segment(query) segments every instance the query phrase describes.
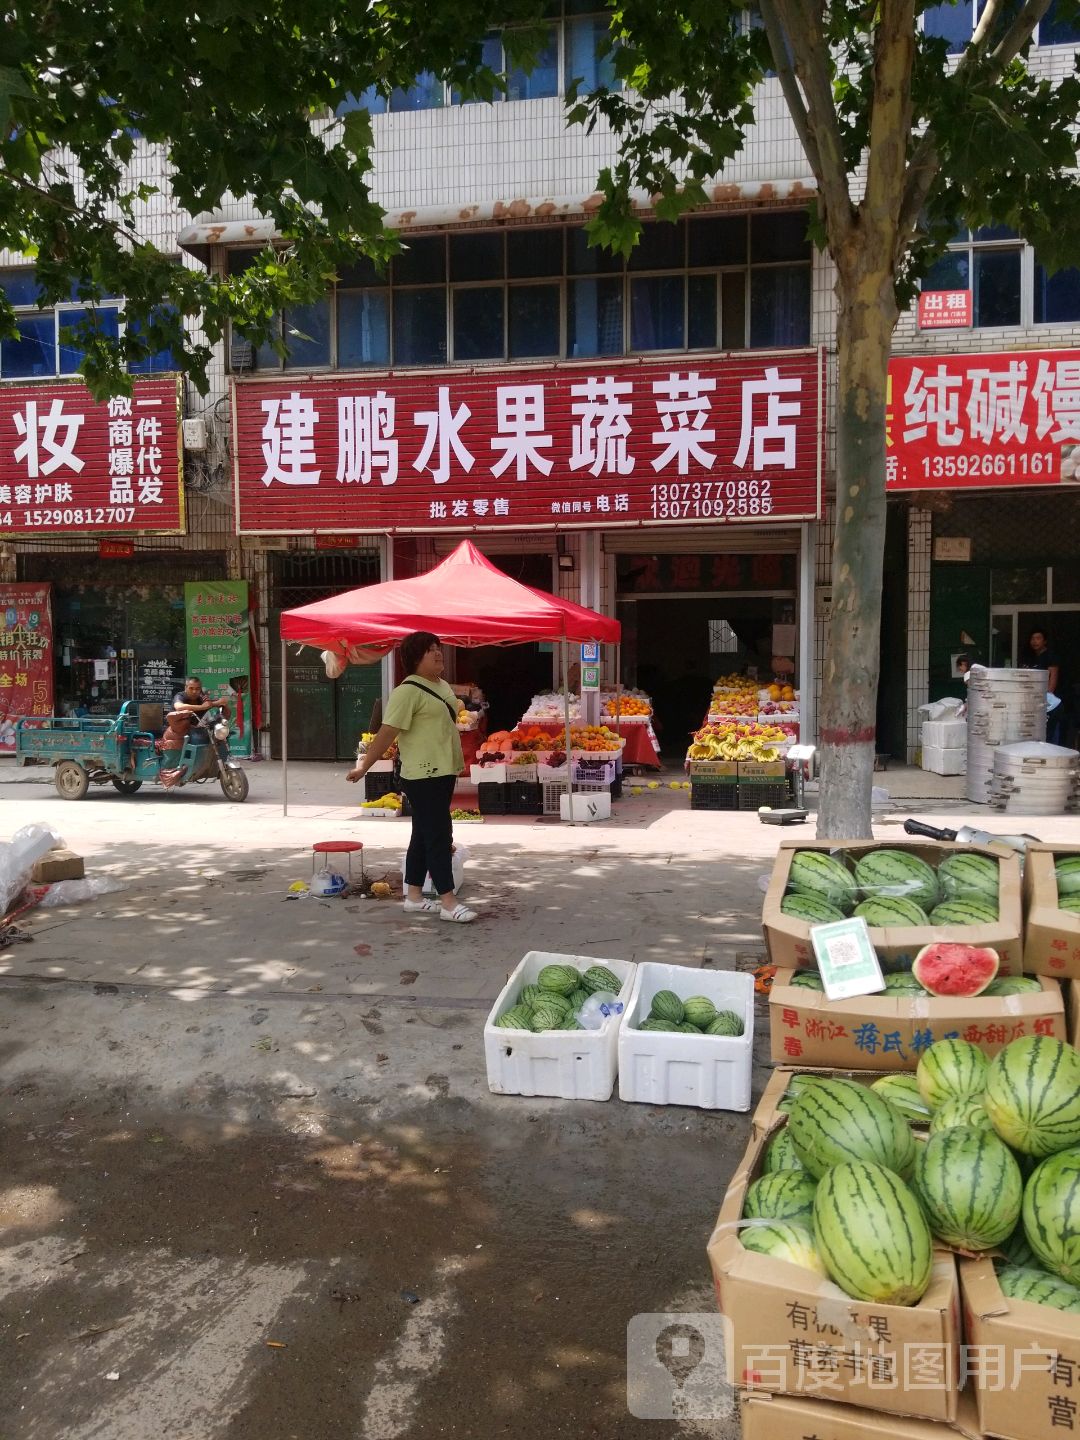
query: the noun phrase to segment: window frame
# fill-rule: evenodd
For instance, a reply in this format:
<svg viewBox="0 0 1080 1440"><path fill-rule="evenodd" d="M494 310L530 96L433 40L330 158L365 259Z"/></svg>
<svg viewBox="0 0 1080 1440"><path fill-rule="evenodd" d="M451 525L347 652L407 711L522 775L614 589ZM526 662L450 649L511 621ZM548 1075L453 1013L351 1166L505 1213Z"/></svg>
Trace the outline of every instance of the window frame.
<svg viewBox="0 0 1080 1440"><path fill-rule="evenodd" d="M288 367L278 356L273 367L256 364L254 368L264 373L325 373L337 370L370 371L498 367L544 363L559 364L579 357L570 354L570 286L578 281L613 281L618 284L621 309L619 350L595 359L681 357L759 349L799 349L813 342L813 248L808 239L806 259L754 261L753 218L772 213L779 217L802 212L791 207L778 207L773 211L714 212L678 220L682 264L665 268L632 269L625 261L589 273L572 268L571 243L580 226L540 223L533 226L460 228L429 232L414 238L439 238L442 243L442 281L418 280L395 284L393 269L369 283L335 284L328 293L331 310L328 364L320 366ZM751 295L754 276L768 270L787 270L804 267L809 277L806 340L790 346L774 339L764 346L751 346L753 313ZM634 282L676 278L682 279L682 346L632 349L632 297ZM558 353L513 357L510 352L510 290L549 285L558 294ZM339 295L376 292L387 296L388 356L383 360L345 366L339 361L343 348ZM400 361L395 340L399 297L410 292L442 290L444 297L444 359ZM456 296L460 292L495 287L502 289L502 354L485 359L459 358L454 337ZM707 264L690 264L692 225L722 218L742 221L745 262L723 263L722 256ZM510 234L519 235L530 229L559 233L559 268L542 274L510 277ZM466 280L452 280L451 239L471 234L499 235L501 260L494 265L500 274ZM714 342L690 346L691 279L711 276L714 281L715 317ZM741 344L725 345L725 293L735 276L741 281ZM645 221L647 225L672 222Z"/></svg>
<svg viewBox="0 0 1080 1440"><path fill-rule="evenodd" d="M1035 320L1035 285L1038 257L1034 247L1021 236L1012 236L979 240L976 233L968 231L966 239L952 241L943 255L962 254L967 257L968 271L968 286L973 298L973 319L972 330L1056 330L1076 327L1080 322L1080 308L1075 319ZM981 324L974 309L975 256L979 253L1018 252L1020 256L1020 319L1013 325L994 321ZM920 285L920 293L929 293L924 281ZM1080 266L1067 268L1080 270Z"/></svg>

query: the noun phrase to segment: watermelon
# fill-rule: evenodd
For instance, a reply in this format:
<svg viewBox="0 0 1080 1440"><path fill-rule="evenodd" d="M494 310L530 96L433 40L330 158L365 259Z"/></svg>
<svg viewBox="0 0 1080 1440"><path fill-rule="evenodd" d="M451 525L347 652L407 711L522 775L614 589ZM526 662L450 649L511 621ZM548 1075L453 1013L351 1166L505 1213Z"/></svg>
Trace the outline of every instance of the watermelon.
<svg viewBox="0 0 1080 1440"><path fill-rule="evenodd" d="M781 902L780 909L782 914L804 921L809 924L829 923L845 919L844 912L835 905L814 895L796 891L785 895Z"/></svg>
<svg viewBox="0 0 1080 1440"><path fill-rule="evenodd" d="M862 1160L880 1163L904 1176L909 1174L914 1163L915 1143L907 1121L900 1112L868 1087L846 1079L830 1078L818 1080L801 1092L790 1110L788 1122L796 1152L808 1171L819 1179L831 1166L846 1160Z"/></svg>
<svg viewBox="0 0 1080 1440"><path fill-rule="evenodd" d="M804 1168L796 1153L790 1132L786 1126L779 1130L767 1147L764 1158L764 1173L770 1173L785 1170L800 1170Z"/></svg>
<svg viewBox="0 0 1080 1440"><path fill-rule="evenodd" d="M1042 984L1037 978L1026 976L999 976L982 992L984 996L1004 996L1033 993L1042 993Z"/></svg>
<svg viewBox="0 0 1080 1440"><path fill-rule="evenodd" d="M918 1089L916 1077L909 1073L898 1073L883 1076L871 1083L871 1090L890 1103L912 1122L925 1124L930 1120L931 1111L922 1099Z"/></svg>
<svg viewBox="0 0 1080 1440"><path fill-rule="evenodd" d="M573 1013L573 1007L568 996L555 992L542 992L542 998L535 1002L533 1009L541 1005L555 1009L563 1019Z"/></svg>
<svg viewBox="0 0 1080 1440"><path fill-rule="evenodd" d="M950 1129L959 1127L980 1130L992 1130L992 1125L981 1096L948 1101L933 1112L929 1127L929 1134L933 1136Z"/></svg>
<svg viewBox="0 0 1080 1440"><path fill-rule="evenodd" d="M790 985L795 988L804 988L818 992L824 992L824 984L819 974L815 971L803 970L797 970L791 979Z"/></svg>
<svg viewBox="0 0 1080 1440"><path fill-rule="evenodd" d="M944 857L937 866L937 877L946 900L984 897L996 906L1000 884L1000 866L997 860L972 852L953 852Z"/></svg>
<svg viewBox="0 0 1080 1440"><path fill-rule="evenodd" d="M1010 1237L1021 1211L1024 1188L1018 1164L1006 1145L991 1130L954 1127L932 1136L918 1151L912 1184L934 1235L948 1245L973 1254L993 1248Z"/></svg>
<svg viewBox="0 0 1080 1440"><path fill-rule="evenodd" d="M965 926L994 923L999 917L998 905L983 896L974 899L970 898L948 900L939 905L931 912L930 919L934 925L961 925Z"/></svg>
<svg viewBox="0 0 1080 1440"><path fill-rule="evenodd" d="M567 1014L555 1006L548 1005L542 1000L531 1010L530 1027L534 1033L559 1029Z"/></svg>
<svg viewBox="0 0 1080 1440"><path fill-rule="evenodd" d="M832 1279L853 1299L879 1304L916 1305L929 1286L932 1272L933 1241L916 1197L892 1170L873 1163L839 1163L829 1170L819 1184L814 1203L814 1232L816 1246Z"/></svg>
<svg viewBox="0 0 1080 1440"><path fill-rule="evenodd" d="M1040 1269L1016 1264L1008 1264L998 1267L997 1276L1002 1292L1007 1298L1045 1306L1069 1313L1080 1314L1080 1287L1069 1283Z"/></svg>
<svg viewBox="0 0 1080 1440"><path fill-rule="evenodd" d="M747 1190L743 1210L743 1219L768 1219L798 1221L810 1224L817 1184L813 1177L803 1170L786 1169L765 1174L750 1184Z"/></svg>
<svg viewBox="0 0 1080 1440"><path fill-rule="evenodd" d="M988 947L976 947L954 942L935 942L922 948L915 957L912 972L930 994L937 996L971 998L981 994L995 978L1000 964L998 952Z"/></svg>
<svg viewBox="0 0 1080 1440"><path fill-rule="evenodd" d="M667 1020L677 1025L682 1023L686 1017L683 1003L675 993L669 990L661 990L653 996L650 1013L651 1018Z"/></svg>
<svg viewBox="0 0 1080 1440"><path fill-rule="evenodd" d="M641 1031L659 1033L678 1033L680 1026L674 1022L652 1018L646 1018L638 1027Z"/></svg>
<svg viewBox="0 0 1080 1440"><path fill-rule="evenodd" d="M586 970L578 979L578 983L590 994L603 991L618 995L623 983L616 974L603 965L594 965Z"/></svg>
<svg viewBox="0 0 1080 1440"><path fill-rule="evenodd" d="M864 917L868 925L873 928L925 926L929 923L927 913L914 901L900 897L873 897L862 901L855 908L855 915Z"/></svg>
<svg viewBox="0 0 1080 1440"><path fill-rule="evenodd" d="M807 1226L784 1221L754 1221L740 1227L739 1238L745 1249L791 1263L812 1271L823 1277L827 1275L824 1264L814 1245L813 1236Z"/></svg>
<svg viewBox="0 0 1080 1440"><path fill-rule="evenodd" d="M998 1247L1008 1262L1015 1266L1030 1267L1038 1267L1038 1262L1026 1236L1021 1215L1021 1219L1010 1236Z"/></svg>
<svg viewBox="0 0 1080 1440"><path fill-rule="evenodd" d="M728 1037L741 1037L744 1033L744 1025L740 1016L731 1011L724 1011L718 1013L705 1030L706 1035Z"/></svg>
<svg viewBox="0 0 1080 1440"><path fill-rule="evenodd" d="M789 890L816 897L846 913L850 912L857 898L857 889L854 877L842 861L824 851L799 850L793 855L790 867L788 885Z"/></svg>
<svg viewBox="0 0 1080 1440"><path fill-rule="evenodd" d="M1080 1147L1072 1147L1043 1160L1029 1179L1024 1192L1022 1213L1025 1235L1038 1261L1049 1270L1073 1284L1080 1284Z"/></svg>
<svg viewBox="0 0 1080 1440"><path fill-rule="evenodd" d="M698 996L692 996L683 1002L685 1019L704 1031L707 1027L717 1016L717 1009L713 1002L706 997Z"/></svg>
<svg viewBox="0 0 1080 1440"><path fill-rule="evenodd" d="M1075 855L1058 858L1055 863L1055 874L1059 899L1080 893L1080 855Z"/></svg>
<svg viewBox="0 0 1080 1440"><path fill-rule="evenodd" d="M974 1044L958 1039L949 1039L935 1042L924 1052L918 1064L916 1074L919 1091L927 1105L934 1111L950 1100L970 1099L980 1096L986 1087L988 1064L985 1054Z"/></svg>
<svg viewBox="0 0 1080 1440"><path fill-rule="evenodd" d="M575 1030L580 1031L584 1029L574 1012L570 1009L564 1017L558 1028L565 1031L571 1031Z"/></svg>
<svg viewBox="0 0 1080 1440"><path fill-rule="evenodd" d="M892 849L882 849L862 855L855 864L855 881L866 898L900 898L912 901L926 912L939 902L941 894L936 873L927 863L911 852Z"/></svg>
<svg viewBox="0 0 1080 1440"><path fill-rule="evenodd" d="M1048 1036L1027 1036L1011 1042L994 1057L987 1073L985 1103L995 1130L1013 1149L1041 1158L1080 1143L1080 1055L1072 1047Z"/></svg>
<svg viewBox="0 0 1080 1440"><path fill-rule="evenodd" d="M812 1074L797 1074L792 1075L784 1094L777 1104L776 1108L779 1113L788 1114L802 1095L819 1083L819 1077Z"/></svg>
<svg viewBox="0 0 1080 1440"><path fill-rule="evenodd" d="M493 1022L496 1027L506 1029L531 1030L531 1013L528 1007L519 1004L506 1011Z"/></svg>
<svg viewBox="0 0 1080 1440"><path fill-rule="evenodd" d="M537 977L536 983L540 991L555 993L564 996L571 994L581 983L582 978L576 968L566 965L552 964L543 967Z"/></svg>
<svg viewBox="0 0 1080 1440"><path fill-rule="evenodd" d="M529 984L523 988L518 998L518 1004L525 1005L531 1008L540 998L542 993L539 986L535 984Z"/></svg>
<svg viewBox="0 0 1080 1440"><path fill-rule="evenodd" d="M570 1004L575 1013L579 1012L589 998L589 992L583 988L579 988L572 993L569 997Z"/></svg>
<svg viewBox="0 0 1080 1440"><path fill-rule="evenodd" d="M895 996L925 996L927 992L926 988L912 972L898 972L889 974L884 977L885 994Z"/></svg>
<svg viewBox="0 0 1080 1440"><path fill-rule="evenodd" d="M1080 913L1080 894L1070 894L1061 899L1058 906L1059 910L1068 913Z"/></svg>
<svg viewBox="0 0 1080 1440"><path fill-rule="evenodd" d="M699 1028L688 1021L684 1021L678 1024L677 1030L682 1033L699 1035L702 1033Z"/></svg>

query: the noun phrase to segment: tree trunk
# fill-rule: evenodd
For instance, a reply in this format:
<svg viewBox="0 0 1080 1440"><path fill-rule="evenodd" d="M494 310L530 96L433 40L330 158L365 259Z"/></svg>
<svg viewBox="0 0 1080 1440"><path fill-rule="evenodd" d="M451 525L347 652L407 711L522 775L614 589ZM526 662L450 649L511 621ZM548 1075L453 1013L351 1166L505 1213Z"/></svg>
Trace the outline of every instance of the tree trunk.
<svg viewBox="0 0 1080 1440"><path fill-rule="evenodd" d="M880 623L886 514L885 479L885 414L891 337L897 316L891 274L881 263L881 248L864 233L860 249L877 253L841 266L836 290L839 310L837 329L838 367L836 469L836 513L831 590L832 603L819 709L821 767L817 837L840 840L871 838L871 796L876 740L876 711L880 661Z"/></svg>

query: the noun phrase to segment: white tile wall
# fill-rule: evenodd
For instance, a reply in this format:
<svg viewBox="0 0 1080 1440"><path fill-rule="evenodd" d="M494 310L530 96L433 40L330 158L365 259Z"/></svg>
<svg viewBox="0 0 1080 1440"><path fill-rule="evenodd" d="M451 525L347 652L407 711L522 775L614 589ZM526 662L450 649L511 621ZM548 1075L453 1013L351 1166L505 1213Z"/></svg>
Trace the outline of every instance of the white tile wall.
<svg viewBox="0 0 1080 1440"><path fill-rule="evenodd" d="M928 667L929 655L932 512L911 508L908 513L908 587L907 682L907 759L910 764L920 743L920 719L917 708L928 700Z"/></svg>

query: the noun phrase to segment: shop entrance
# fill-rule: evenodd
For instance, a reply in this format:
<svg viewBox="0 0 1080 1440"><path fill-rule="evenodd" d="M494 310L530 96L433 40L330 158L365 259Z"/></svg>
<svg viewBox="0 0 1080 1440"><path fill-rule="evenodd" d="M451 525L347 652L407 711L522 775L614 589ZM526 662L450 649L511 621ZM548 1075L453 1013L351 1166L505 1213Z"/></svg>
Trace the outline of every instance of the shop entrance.
<svg viewBox="0 0 1080 1440"><path fill-rule="evenodd" d="M684 754L690 735L701 725L715 680L722 675L743 674L768 683L776 674L797 675L796 591L797 557L793 554L763 555L617 556L617 617L623 624L623 683L649 692L654 702L654 722L663 755L671 761Z"/></svg>
<svg viewBox="0 0 1080 1440"><path fill-rule="evenodd" d="M553 687L552 647L534 642L511 647L489 646L458 650L456 657L456 678L458 682L478 684L488 700L488 730L511 729L526 714L533 696ZM485 549L484 553L491 563L518 582L548 593L554 593L553 558L550 553L490 553Z"/></svg>
<svg viewBox="0 0 1080 1440"><path fill-rule="evenodd" d="M1028 640L1033 630L1041 630L1046 635L1049 649L1058 656L1060 664L1058 692L1065 708L1061 721L1060 743L1073 745L1080 723L1080 605L1049 605L1037 609L1018 606L994 606L991 615L991 666L1022 666L1028 662Z"/></svg>
<svg viewBox="0 0 1080 1440"><path fill-rule="evenodd" d="M186 662L184 582L221 580L227 573L224 554L159 553L126 560L104 560L89 554L30 553L19 556L18 579L29 582L51 581L56 662L54 699L59 713L85 712L94 715L115 715L122 701L132 699L168 701L183 685ZM162 693L139 693L150 671Z"/></svg>
<svg viewBox="0 0 1080 1440"><path fill-rule="evenodd" d="M374 705L381 694L382 667L378 664L348 666L340 680L329 680L317 649L288 647L287 674L289 720L289 758L300 760L355 760L358 738L368 727ZM333 552L292 552L271 555L270 674L271 752L274 759L281 756L281 646L278 640L281 611L311 603L345 591L380 582L380 558L377 550Z"/></svg>

